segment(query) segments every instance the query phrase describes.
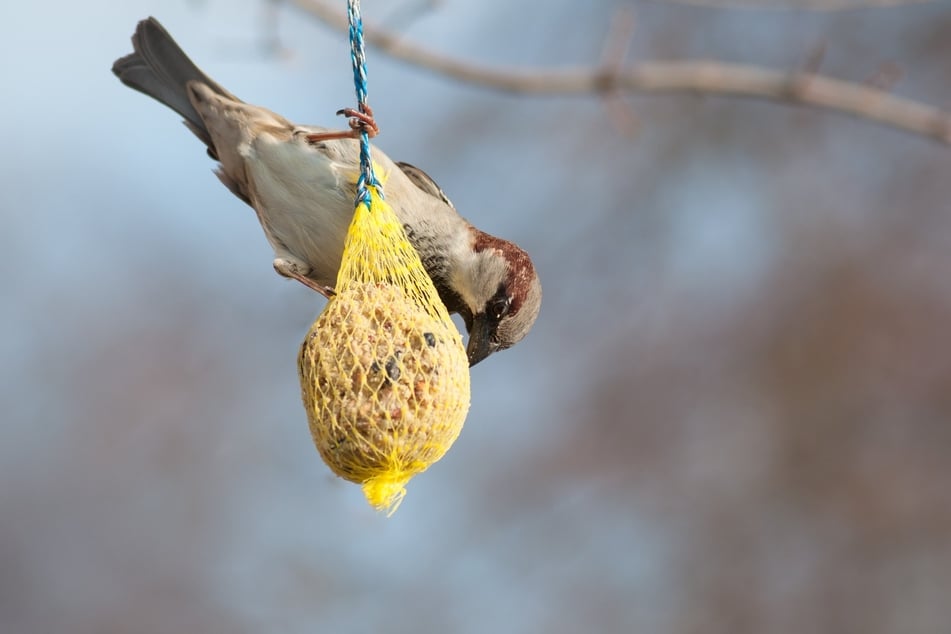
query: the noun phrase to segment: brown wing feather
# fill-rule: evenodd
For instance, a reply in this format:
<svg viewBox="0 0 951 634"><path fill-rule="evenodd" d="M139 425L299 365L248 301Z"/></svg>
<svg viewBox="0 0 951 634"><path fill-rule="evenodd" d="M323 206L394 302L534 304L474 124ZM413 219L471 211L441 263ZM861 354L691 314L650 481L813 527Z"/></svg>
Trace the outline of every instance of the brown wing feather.
<svg viewBox="0 0 951 634"><path fill-rule="evenodd" d="M455 210L455 207L447 196L432 178L422 170L408 163L396 161L396 164L407 177L421 190L441 200Z"/></svg>

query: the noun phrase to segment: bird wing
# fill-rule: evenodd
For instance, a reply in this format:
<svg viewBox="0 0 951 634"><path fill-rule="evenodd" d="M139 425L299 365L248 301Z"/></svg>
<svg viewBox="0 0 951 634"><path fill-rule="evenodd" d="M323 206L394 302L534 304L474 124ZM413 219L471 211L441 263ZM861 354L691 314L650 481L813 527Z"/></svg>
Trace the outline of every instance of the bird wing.
<svg viewBox="0 0 951 634"><path fill-rule="evenodd" d="M422 170L408 163L396 161L396 164L400 169L420 190L441 200L447 204L451 208L455 209L453 204L445 193L431 177Z"/></svg>

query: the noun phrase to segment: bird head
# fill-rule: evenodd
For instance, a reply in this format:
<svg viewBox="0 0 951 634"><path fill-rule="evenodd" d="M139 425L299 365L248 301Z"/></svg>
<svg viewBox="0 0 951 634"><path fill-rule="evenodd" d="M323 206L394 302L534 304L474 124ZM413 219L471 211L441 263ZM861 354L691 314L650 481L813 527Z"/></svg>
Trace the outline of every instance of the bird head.
<svg viewBox="0 0 951 634"><path fill-rule="evenodd" d="M450 280L451 292L455 294L455 311L462 316L468 333L467 354L470 366L477 364L493 353L510 347L524 338L536 320L541 304L541 286L529 255L515 244L472 228L472 254L465 266L456 267Z"/></svg>

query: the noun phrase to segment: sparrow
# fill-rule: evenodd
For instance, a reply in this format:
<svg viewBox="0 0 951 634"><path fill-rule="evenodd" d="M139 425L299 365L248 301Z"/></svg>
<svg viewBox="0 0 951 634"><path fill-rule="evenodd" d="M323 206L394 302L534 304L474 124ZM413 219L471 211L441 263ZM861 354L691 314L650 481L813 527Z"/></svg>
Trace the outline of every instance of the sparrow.
<svg viewBox="0 0 951 634"><path fill-rule="evenodd" d="M342 132L320 126L298 125L269 110L242 101L201 72L154 17L140 21L132 38L133 52L117 60L111 69L122 83L159 101L182 116L188 129L206 145L208 155L219 163L215 175L236 196L252 207L274 252L273 266L280 275L296 280L329 297L340 265L345 237L353 215L359 164L359 131L377 132L371 113L341 110L350 117L350 130ZM462 316L468 334L467 354L470 367L521 340L534 324L541 304L541 286L529 255L515 244L479 230L462 217L434 180L416 166L391 160L384 152L373 146L372 156L385 187L386 200L396 213L448 311Z"/></svg>

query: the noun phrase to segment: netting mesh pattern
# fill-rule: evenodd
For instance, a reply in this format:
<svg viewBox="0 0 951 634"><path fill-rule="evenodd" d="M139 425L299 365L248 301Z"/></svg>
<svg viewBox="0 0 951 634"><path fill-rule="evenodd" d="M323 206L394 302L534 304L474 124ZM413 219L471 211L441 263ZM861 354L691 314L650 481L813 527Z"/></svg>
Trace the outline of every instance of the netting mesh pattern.
<svg viewBox="0 0 951 634"><path fill-rule="evenodd" d="M337 292L314 323L302 344L298 360L303 399L313 439L322 458L338 476L361 485L372 507L393 512L404 495L407 481L443 456L460 433L468 409L470 392L468 364L462 339L390 207L375 197L370 208L359 206L345 244L344 259L338 279Z"/></svg>

